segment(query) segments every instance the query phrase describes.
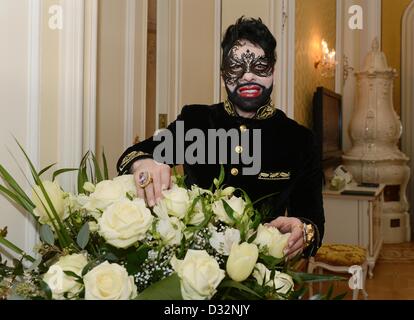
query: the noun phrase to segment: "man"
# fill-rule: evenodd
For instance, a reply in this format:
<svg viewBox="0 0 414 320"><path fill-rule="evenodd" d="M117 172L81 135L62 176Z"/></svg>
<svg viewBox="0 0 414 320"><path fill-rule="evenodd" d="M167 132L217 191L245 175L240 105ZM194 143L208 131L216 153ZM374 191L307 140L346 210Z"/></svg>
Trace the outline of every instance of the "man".
<svg viewBox="0 0 414 320"><path fill-rule="evenodd" d="M260 159L259 172L244 174L246 168L235 160L234 155L245 160L249 152L245 145L226 146L227 155L233 157L231 163L227 162L223 163L221 156L215 156L215 162L199 163L185 159L183 163L187 186L196 184L204 188L209 188L214 177L218 177L221 164L225 170L225 184L244 189L255 200L268 195L275 194L259 203L261 210L270 212L266 221L284 233L291 232L286 253L291 255L307 247L306 254L314 254L320 245L324 230L324 217L322 201L322 171L311 131L291 120L284 113L273 106L270 96L273 88L274 68L276 61L276 40L260 19L247 19L242 17L226 31L222 44L222 59L221 72L228 96L225 102L210 106L200 105L185 106L176 120L167 127L173 136L179 136L180 125L185 124L185 133L192 129L199 129L208 137L204 152L211 153L218 150L214 144L217 140L209 137L211 129L235 131L241 135L248 133L247 143L253 143L253 151L257 151L257 146L261 147L258 153L254 154L253 160ZM162 196L162 190L170 187L171 173L170 165L177 164L179 157L179 150L189 146L189 141L174 141L174 160L168 165L157 162L153 155L160 143L155 136L127 149L119 160L117 165L119 174L134 173L139 196L145 199L149 206L153 206Z"/></svg>

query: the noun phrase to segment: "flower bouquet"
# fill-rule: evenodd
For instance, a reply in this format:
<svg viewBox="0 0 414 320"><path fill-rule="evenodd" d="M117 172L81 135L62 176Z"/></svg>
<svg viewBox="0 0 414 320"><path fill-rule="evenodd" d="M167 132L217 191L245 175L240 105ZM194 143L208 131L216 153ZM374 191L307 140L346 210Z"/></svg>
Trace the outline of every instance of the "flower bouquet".
<svg viewBox="0 0 414 320"><path fill-rule="evenodd" d="M11 201L33 216L38 226L40 241L36 246L34 258L7 240L7 227L0 231L0 244L18 255L12 264L0 260L0 299L75 299L98 300L152 299L163 300L194 299L300 299L304 297L307 287L305 282L340 279L334 276L305 274L294 269L299 257L287 260L283 252L290 234L282 234L276 228L263 226L261 214L244 191L223 185L224 171L214 180L210 189L202 189L194 185L186 188L183 177L174 175L172 188L163 192L163 199L150 209L142 199L138 199L133 175L118 176L110 181L104 154L102 171L94 154L87 153L77 169L62 169L53 173L51 181L43 180L41 176L53 166L37 171L20 145L32 172L33 184L30 194L26 193L4 167L0 165L0 174L5 184L0 186L0 192ZM63 191L56 180L57 175L74 170L78 170L77 194Z"/></svg>

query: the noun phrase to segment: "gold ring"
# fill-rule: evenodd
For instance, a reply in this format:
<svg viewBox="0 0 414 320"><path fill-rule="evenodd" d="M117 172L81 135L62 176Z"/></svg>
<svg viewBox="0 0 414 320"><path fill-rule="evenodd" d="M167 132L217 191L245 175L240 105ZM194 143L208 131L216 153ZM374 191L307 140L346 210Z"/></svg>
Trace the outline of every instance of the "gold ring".
<svg viewBox="0 0 414 320"><path fill-rule="evenodd" d="M301 230L303 233L304 227L302 223L301 224L297 224L292 227L292 231L293 230L296 228L302 229Z"/></svg>
<svg viewBox="0 0 414 320"><path fill-rule="evenodd" d="M138 178L138 185L142 188L144 189L146 187L151 183L152 183L153 180L150 173L147 171L142 171L144 172L140 172Z"/></svg>

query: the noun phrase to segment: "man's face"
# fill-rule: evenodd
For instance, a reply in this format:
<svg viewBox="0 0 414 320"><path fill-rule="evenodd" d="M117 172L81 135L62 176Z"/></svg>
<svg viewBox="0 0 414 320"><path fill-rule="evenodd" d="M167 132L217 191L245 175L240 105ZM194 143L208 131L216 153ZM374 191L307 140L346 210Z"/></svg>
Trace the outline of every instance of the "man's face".
<svg viewBox="0 0 414 320"><path fill-rule="evenodd" d="M239 40L233 47L224 61L222 73L229 99L243 111L255 111L269 100L273 87L273 74L274 70L273 66L266 57L262 48L253 44L247 40Z"/></svg>

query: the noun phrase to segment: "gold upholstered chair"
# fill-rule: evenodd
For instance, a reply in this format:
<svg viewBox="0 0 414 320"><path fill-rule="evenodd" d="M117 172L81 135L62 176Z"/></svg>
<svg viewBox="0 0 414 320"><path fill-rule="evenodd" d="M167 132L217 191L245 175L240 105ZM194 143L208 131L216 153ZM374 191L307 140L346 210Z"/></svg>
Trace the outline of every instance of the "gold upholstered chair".
<svg viewBox="0 0 414 320"><path fill-rule="evenodd" d="M324 244L319 249L315 257L310 257L308 264L308 273L312 273L318 269L321 274L324 270L328 270L332 272L341 273L349 273L352 275L349 280L348 284L353 291L353 300L358 300L359 290L362 290L365 299L367 299L368 295L365 289L366 280L368 267L366 249L356 245L334 244ZM309 290L309 297L313 296L313 287L310 283Z"/></svg>

